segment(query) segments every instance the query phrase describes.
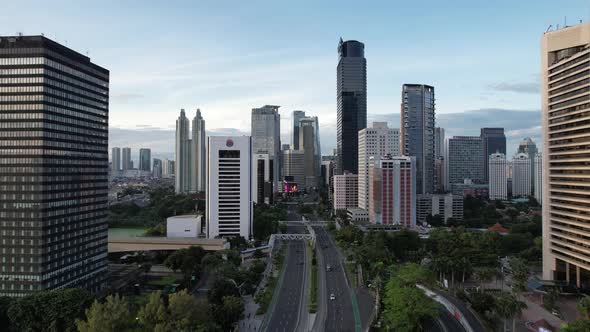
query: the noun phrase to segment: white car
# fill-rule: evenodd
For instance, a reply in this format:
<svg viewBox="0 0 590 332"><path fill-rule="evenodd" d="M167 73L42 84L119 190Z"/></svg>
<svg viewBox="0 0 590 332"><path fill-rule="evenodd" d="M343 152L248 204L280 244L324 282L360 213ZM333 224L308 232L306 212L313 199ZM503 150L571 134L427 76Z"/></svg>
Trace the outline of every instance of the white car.
<svg viewBox="0 0 590 332"><path fill-rule="evenodd" d="M334 293L331 293L330 296L330 300L335 300L335 296Z"/></svg>

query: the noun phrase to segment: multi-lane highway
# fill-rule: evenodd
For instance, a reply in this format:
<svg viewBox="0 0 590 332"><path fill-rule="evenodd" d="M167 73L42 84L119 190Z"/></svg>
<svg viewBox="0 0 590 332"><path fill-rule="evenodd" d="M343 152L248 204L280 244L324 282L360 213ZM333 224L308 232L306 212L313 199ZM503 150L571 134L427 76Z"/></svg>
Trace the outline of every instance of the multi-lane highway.
<svg viewBox="0 0 590 332"><path fill-rule="evenodd" d="M327 299L327 310L325 318L325 331L329 332L334 331L355 331L355 317L351 297L351 291L347 282L346 277L339 254L336 249L334 244L324 228L315 226L314 230L316 234L317 245L320 246L320 252L323 257L323 262L325 266L319 268L327 269L328 264L330 267L330 271L326 270L325 277L325 283ZM330 297L333 293L334 297Z"/></svg>

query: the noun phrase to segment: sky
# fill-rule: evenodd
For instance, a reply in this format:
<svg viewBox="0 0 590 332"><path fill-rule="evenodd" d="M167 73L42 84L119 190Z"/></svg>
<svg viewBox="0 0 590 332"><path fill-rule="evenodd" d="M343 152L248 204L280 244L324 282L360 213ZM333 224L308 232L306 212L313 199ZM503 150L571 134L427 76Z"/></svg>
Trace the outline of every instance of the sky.
<svg viewBox="0 0 590 332"><path fill-rule="evenodd" d="M190 118L200 107L210 134L249 134L251 109L268 104L280 105L282 141L287 144L291 111L300 110L319 117L322 151L326 155L335 147L337 46L339 38L360 40L364 43L367 61L368 119L386 121L399 128L401 86L405 83L429 84L435 86L437 126L447 127L447 135L478 135L480 127L506 126L509 155L522 138L529 136L540 144L540 38L547 27L590 21L590 4L589 0L449 1L229 1L31 1L21 0L2 3L0 14L0 35L13 35L19 32L28 35L42 34L84 54L88 54L93 62L110 70L110 146L131 146L136 154L139 147L150 147L154 157L173 158L175 121L182 107Z"/></svg>

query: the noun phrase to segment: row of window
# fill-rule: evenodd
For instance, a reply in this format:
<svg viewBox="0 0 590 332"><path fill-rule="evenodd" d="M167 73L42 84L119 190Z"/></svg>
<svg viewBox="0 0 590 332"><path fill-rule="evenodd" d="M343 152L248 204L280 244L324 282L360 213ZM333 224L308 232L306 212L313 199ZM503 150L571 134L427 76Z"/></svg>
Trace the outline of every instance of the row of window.
<svg viewBox="0 0 590 332"><path fill-rule="evenodd" d="M52 106L47 104L37 103L35 104L0 104L0 111L7 111L5 112L0 112L0 114L16 114L20 113L27 114L27 112L34 114L38 113L42 114L50 112L72 117L84 119L91 121L107 124L107 120L106 116L98 116L94 114L86 113L78 110L74 111L66 108Z"/></svg>

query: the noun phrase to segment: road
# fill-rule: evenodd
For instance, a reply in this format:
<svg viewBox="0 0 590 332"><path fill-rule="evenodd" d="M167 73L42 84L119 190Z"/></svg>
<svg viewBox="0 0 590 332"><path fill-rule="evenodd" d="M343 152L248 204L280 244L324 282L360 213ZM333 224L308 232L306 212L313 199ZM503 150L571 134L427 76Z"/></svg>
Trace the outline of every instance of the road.
<svg viewBox="0 0 590 332"><path fill-rule="evenodd" d="M317 245L321 246L321 253L323 257L324 264L331 266L331 270L325 273L326 278L327 296L331 294L335 294L335 299L327 301L327 311L325 325L325 331L329 332L334 331L355 331L355 319L351 297L351 292L346 279L340 256L325 229L322 227L314 226L317 238ZM326 266L320 267L319 268L326 269Z"/></svg>
<svg viewBox="0 0 590 332"><path fill-rule="evenodd" d="M285 258L285 271L284 278L279 291L279 297L268 325L267 331L289 332L302 328L298 324L308 318L307 317L306 299L304 298L306 283L305 262L306 249L304 241L287 241L288 249Z"/></svg>

